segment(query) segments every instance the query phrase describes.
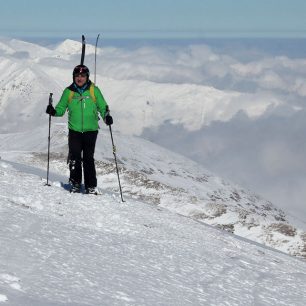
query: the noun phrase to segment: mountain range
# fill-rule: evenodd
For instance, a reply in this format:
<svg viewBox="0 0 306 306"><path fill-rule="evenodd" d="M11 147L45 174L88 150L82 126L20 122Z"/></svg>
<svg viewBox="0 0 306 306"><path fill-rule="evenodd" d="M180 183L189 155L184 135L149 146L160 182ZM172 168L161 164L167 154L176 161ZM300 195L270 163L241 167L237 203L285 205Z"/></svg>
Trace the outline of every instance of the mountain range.
<svg viewBox="0 0 306 306"><path fill-rule="evenodd" d="M58 100L63 89L70 83L73 66L79 61L80 43L67 40L56 46L44 47L14 39L2 39L0 45L0 165L0 304L33 306L88 305L304 305L306 286L306 223L259 195L213 173L194 161L140 137L145 128L157 128L164 122L179 123L192 131L217 118L221 120L228 118L240 109L241 105L235 109L228 102L241 94L234 91L226 91L198 84L159 83L147 80L104 77L98 70L97 81L110 105L114 119L113 132L115 147L113 148L108 127L101 120L95 155L98 183L101 195L69 194L67 155L67 118L51 118L50 170L47 187L48 117L45 111L50 91L54 94L54 104ZM259 105L248 103L242 107L251 116L260 113L269 105L271 101ZM121 201L114 159L114 149L117 157L124 202ZM86 61L93 68L95 47L88 45ZM119 57L124 56L116 48L99 49L98 57L101 61L107 52L117 52Z"/></svg>
<svg viewBox="0 0 306 306"><path fill-rule="evenodd" d="M226 106L228 97L238 95L234 92L225 92L210 87L191 84L160 84L147 81L104 79L102 83L106 100L112 100L111 111L116 121L114 127L118 143L118 155L123 183L124 195L155 205L162 207L179 214L190 217L200 222L218 227L237 235L296 256L306 257L306 242L305 223L291 216L260 196L225 180L210 172L195 162L162 148L136 136L147 126L153 127L167 120L184 124L192 129L217 116L225 117L236 110L224 107L222 113L218 111L221 105ZM0 154L3 160L24 163L44 170L46 166L47 132L47 117L45 109L49 92L53 92L57 100L65 86L71 82L71 71L75 62L79 59L80 43L68 39L54 48L48 48L16 40L3 40L1 44L0 66L2 70L0 100L1 136ZM96 157L99 184L104 190L113 191L117 189L117 184L109 135L101 123L100 139L97 146ZM65 124L66 118L53 119L51 163L54 173L68 175L66 162L67 146L67 128ZM87 45L88 63L92 66L94 47ZM204 107L206 112L197 111L197 116L190 109L200 109ZM98 49L98 55L103 54L103 50ZM103 79L101 75L97 74L97 79ZM250 104L250 112L255 106Z"/></svg>

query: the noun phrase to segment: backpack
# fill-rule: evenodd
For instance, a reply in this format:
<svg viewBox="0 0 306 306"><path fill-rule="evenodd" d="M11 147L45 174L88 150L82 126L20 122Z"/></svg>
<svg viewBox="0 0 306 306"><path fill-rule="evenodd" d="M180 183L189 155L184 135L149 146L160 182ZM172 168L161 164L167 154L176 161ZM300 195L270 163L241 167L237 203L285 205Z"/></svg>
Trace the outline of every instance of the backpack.
<svg viewBox="0 0 306 306"><path fill-rule="evenodd" d="M96 102L96 98L94 92L94 87L95 87L94 83L91 83L89 90L90 91L90 95L92 99L94 102L95 104ZM74 91L70 90L69 96L68 98L68 102L69 104L72 100L74 95Z"/></svg>

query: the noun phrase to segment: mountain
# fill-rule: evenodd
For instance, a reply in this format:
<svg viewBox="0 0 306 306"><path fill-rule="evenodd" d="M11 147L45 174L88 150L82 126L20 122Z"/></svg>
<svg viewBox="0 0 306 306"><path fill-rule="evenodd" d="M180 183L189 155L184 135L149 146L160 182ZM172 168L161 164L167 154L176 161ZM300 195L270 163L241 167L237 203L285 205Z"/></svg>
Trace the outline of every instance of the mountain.
<svg viewBox="0 0 306 306"><path fill-rule="evenodd" d="M55 47L53 52L56 53L61 53L66 55L70 55L79 54L80 51L82 47L82 43L70 39L66 39ZM93 45L87 44L86 49L86 55L95 53L95 48Z"/></svg>
<svg viewBox="0 0 306 306"><path fill-rule="evenodd" d="M110 104L112 113L116 119L115 132L120 131L119 147L124 193L134 197L206 223L225 229L235 234L272 247L293 255L305 257L306 251L305 223L297 220L259 196L238 186L225 181L193 162L153 144L131 135L140 134L144 127L156 127L167 120L176 123L180 123L191 129L195 129L211 120L229 118L241 107L241 103L228 103L232 99L239 99L240 93L232 91L223 91L207 86L191 84L171 84L140 80L134 74L131 79L117 78L103 78L102 86L104 95ZM71 73L73 66L79 59L80 43L68 40L51 49L28 43L14 40L6 40L1 43L0 65L3 72L0 82L1 87L0 98L0 141L1 154L5 159L16 161L20 159L27 164L44 169L46 165L46 151L47 117L45 110L50 92L54 93L54 104L58 100L62 91L71 81ZM101 143L96 155L100 184L104 188L112 190L117 188L116 176L114 171L113 156L107 132L102 132ZM66 127L56 126L52 140L55 171L68 175L66 163L67 145ZM270 102L261 102L260 107L256 107L256 100L245 104L244 109L252 115L257 115L267 107ZM92 68L94 47L88 44L86 60ZM66 122L66 118L56 118L51 122L62 123Z"/></svg>
<svg viewBox="0 0 306 306"><path fill-rule="evenodd" d="M229 98L240 94L192 84L159 84L149 81L103 78L106 99L111 101L112 113L116 119L113 132L125 202L120 201L111 140L106 126L102 122L95 154L99 187L103 195L70 194L68 190L67 143L66 118L52 118L51 125L50 186L45 186L46 178L48 131L48 117L45 113L49 93L53 92L56 101L64 87L71 82L71 71L79 56L77 42L66 41L53 50L17 41L4 41L0 46L0 66L3 72L0 82L0 223L0 301L12 305L170 305L304 305L306 265L306 225L261 197L219 177L192 161L131 134L139 134L143 127L167 120L183 123L191 127L207 122L200 110L205 96L205 107L211 108L211 114L224 118L233 110L229 105L221 116L219 110L228 104ZM87 61L92 64L93 54L89 47ZM251 103L245 107L252 109Z"/></svg>
<svg viewBox="0 0 306 306"><path fill-rule="evenodd" d="M280 103L277 99L263 99L262 96L254 98L233 90L220 90L211 86L188 83L171 83L157 78L161 67L152 62L152 77L144 80L145 70L141 63L129 62L130 57L112 48L106 48L102 51L98 47L97 54L97 82L117 119L117 128L127 134L141 135L144 129L157 127L166 121L182 124L187 130L196 130L216 120L226 121L242 110L251 117L255 117L265 112L265 110ZM13 131L21 131L29 127L29 122L36 123L36 119L41 121L45 106L48 102L48 96L50 92L54 93L54 101L58 101L63 89L71 83L73 67L80 62L81 43L67 39L52 49L16 40L3 40L0 46L0 66L3 74L0 80L0 117L6 124L1 126L0 132ZM93 80L94 64L94 46L88 43L86 49L86 55L85 64L89 66ZM21 111L22 115L18 119L18 124L7 118L13 113ZM141 54L146 60L146 50L140 49ZM118 59L106 60L115 53ZM25 105L31 104L30 109L23 110ZM139 124L129 124L131 120L136 120ZM167 77L167 71L163 72ZM101 71L106 74L101 75Z"/></svg>
<svg viewBox="0 0 306 306"><path fill-rule="evenodd" d="M53 175L53 184L45 187L39 168L29 165L29 159L38 166L42 161L42 153L7 151L4 156L14 158L19 162L0 161L0 246L0 303L14 306L97 305L276 305L304 305L306 285L306 263L298 259L229 234L193 219L185 217L158 206L128 197L127 170L123 172L126 202L122 203L119 196L104 186L102 196L71 194L65 189L65 174ZM61 157L54 152L51 164L52 171L62 167ZM58 130L58 137L53 136L54 147L60 147L61 136ZM102 179L113 185L112 174L102 175ZM152 188L145 193L148 200L152 193ZM212 178L208 176L208 183L215 185ZM150 150L154 147L147 143ZM119 135L115 135L119 143ZM168 198L171 204L171 194Z"/></svg>
<svg viewBox="0 0 306 306"><path fill-rule="evenodd" d="M34 60L38 58L52 56L52 50L49 49L45 47L40 46L36 44L16 39L8 39L10 38L4 39L2 37L1 41L0 48L2 55L2 56L6 56L18 59L18 58L21 59L30 58Z"/></svg>
<svg viewBox="0 0 306 306"><path fill-rule="evenodd" d="M198 164L190 160L137 137L129 136L114 132L115 141L117 145L119 164L124 195L164 208L176 213L193 218L195 220L221 228L234 234L269 246L295 256L306 257L306 238L305 225L276 207L270 202L257 195L234 184L229 183L204 169ZM42 129L21 133L0 135L0 151L3 159L18 162L37 167L42 171L46 170L47 136L48 128L46 126ZM113 159L112 146L109 133L104 126L100 132L95 155L96 161L99 187L110 192L118 191L118 183ZM51 143L51 170L58 175L65 175L63 183L67 183L68 169L66 162L67 156L67 130L66 125L53 123Z"/></svg>

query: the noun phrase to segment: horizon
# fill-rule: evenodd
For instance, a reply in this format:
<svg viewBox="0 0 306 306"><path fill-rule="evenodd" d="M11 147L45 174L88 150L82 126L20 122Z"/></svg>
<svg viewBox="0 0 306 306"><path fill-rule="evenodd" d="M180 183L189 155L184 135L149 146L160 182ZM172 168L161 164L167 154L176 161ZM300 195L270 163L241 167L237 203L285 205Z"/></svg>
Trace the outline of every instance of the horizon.
<svg viewBox="0 0 306 306"><path fill-rule="evenodd" d="M104 37L103 33L97 33L100 34L98 47L109 47L111 46L121 48L136 49L145 46L170 47L168 46L185 47L188 45L194 45L203 44L220 49L225 47L233 52L235 48L242 46L247 46L249 49L253 47L259 50L267 52L273 56L284 55L293 58L300 58L306 55L306 38L288 37L287 38L281 37L218 37L196 38L146 38L133 37L119 38L114 38ZM42 36L33 36L29 35L25 36L0 36L0 39L15 39L40 45L46 47L52 47L68 39L81 42L81 38L82 34L79 35L63 37L59 36L46 37ZM87 45L88 44L95 45L97 34L93 35L85 35Z"/></svg>

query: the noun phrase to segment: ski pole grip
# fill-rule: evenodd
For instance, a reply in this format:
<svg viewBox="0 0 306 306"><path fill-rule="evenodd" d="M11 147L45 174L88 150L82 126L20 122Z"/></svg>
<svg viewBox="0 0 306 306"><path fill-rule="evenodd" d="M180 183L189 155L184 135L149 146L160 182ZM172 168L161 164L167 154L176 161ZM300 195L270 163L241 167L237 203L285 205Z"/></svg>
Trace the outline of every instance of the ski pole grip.
<svg viewBox="0 0 306 306"><path fill-rule="evenodd" d="M52 97L53 93L50 93L49 98L49 105L52 105L53 99Z"/></svg>

